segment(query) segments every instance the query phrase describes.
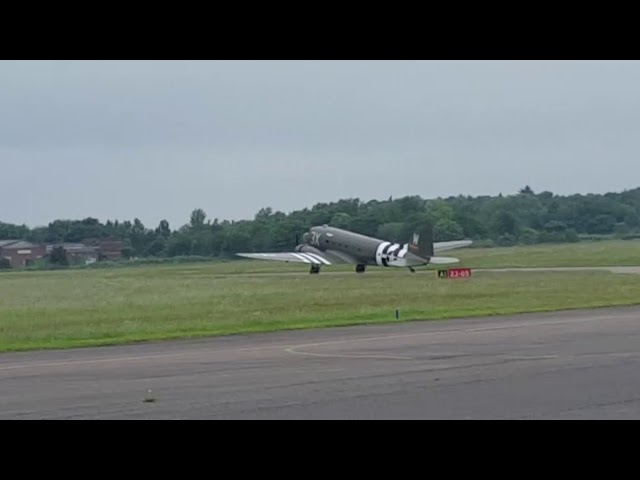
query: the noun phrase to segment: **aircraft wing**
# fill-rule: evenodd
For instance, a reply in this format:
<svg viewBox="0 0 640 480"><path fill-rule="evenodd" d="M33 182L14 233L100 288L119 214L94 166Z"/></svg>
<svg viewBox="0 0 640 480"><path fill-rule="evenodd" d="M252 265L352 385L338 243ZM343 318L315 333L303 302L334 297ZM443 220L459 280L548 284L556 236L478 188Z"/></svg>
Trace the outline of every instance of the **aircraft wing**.
<svg viewBox="0 0 640 480"><path fill-rule="evenodd" d="M299 252L262 253L237 253L236 255L247 258L263 260L269 260L287 262L293 262L311 264L321 265L344 264L357 263L353 258L347 257L340 252L324 252L320 253L314 252L304 252Z"/></svg>
<svg viewBox="0 0 640 480"><path fill-rule="evenodd" d="M471 240L457 240L459 241L439 242L433 244L434 249L434 253L453 249L462 248L472 244L474 242Z"/></svg>

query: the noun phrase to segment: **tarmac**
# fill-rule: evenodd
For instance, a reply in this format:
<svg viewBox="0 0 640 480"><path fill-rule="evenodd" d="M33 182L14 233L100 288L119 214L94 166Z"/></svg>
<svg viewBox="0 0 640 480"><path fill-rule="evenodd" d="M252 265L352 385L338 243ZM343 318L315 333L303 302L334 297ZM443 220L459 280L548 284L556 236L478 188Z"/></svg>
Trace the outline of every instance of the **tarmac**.
<svg viewBox="0 0 640 480"><path fill-rule="evenodd" d="M0 419L640 419L640 307L611 308L434 321L414 321L391 324L231 336L200 340L147 343L124 346L0 354Z"/></svg>

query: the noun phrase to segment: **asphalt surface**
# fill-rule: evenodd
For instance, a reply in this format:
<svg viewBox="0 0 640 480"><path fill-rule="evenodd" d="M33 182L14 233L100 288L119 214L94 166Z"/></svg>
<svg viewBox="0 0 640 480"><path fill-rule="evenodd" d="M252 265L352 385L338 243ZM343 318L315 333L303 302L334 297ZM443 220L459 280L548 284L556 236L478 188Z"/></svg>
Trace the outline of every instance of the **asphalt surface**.
<svg viewBox="0 0 640 480"><path fill-rule="evenodd" d="M636 419L640 418L640 306L567 312L339 328L227 337L214 339L57 351L0 354L0 419Z"/></svg>

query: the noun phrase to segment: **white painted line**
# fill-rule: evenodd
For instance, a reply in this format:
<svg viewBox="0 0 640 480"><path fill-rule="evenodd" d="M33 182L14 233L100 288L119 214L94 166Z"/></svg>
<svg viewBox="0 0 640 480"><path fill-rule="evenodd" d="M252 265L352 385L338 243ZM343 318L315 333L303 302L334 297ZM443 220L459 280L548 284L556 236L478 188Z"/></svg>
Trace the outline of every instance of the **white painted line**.
<svg viewBox="0 0 640 480"><path fill-rule="evenodd" d="M320 353L299 351L295 349L297 347L291 347L284 350L288 353L299 355L319 357L342 358L355 358L378 359L407 360L411 360L413 357L394 356L378 355L367 355L345 354L336 354Z"/></svg>

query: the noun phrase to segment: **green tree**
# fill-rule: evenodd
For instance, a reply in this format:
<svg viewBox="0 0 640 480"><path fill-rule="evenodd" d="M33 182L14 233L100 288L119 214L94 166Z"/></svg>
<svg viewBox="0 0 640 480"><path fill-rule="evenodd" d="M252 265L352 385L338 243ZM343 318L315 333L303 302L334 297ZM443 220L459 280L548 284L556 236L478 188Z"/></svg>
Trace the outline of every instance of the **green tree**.
<svg viewBox="0 0 640 480"><path fill-rule="evenodd" d="M526 227L520 232L520 242L529 245L534 244L538 242L538 233L536 230Z"/></svg>
<svg viewBox="0 0 640 480"><path fill-rule="evenodd" d="M131 228L130 237L131 245L135 256L143 256L147 246L147 230L141 221L136 217L133 224Z"/></svg>
<svg viewBox="0 0 640 480"><path fill-rule="evenodd" d="M350 229L351 220L351 216L347 213L341 212L337 212L339 213L334 214L330 222L330 225L337 228L346 229Z"/></svg>
<svg viewBox="0 0 640 480"><path fill-rule="evenodd" d="M192 240L187 233L177 233L170 238L168 242L167 248L167 252L168 256L172 257L177 256L186 256L191 255L192 251Z"/></svg>
<svg viewBox="0 0 640 480"><path fill-rule="evenodd" d="M66 250L61 246L57 246L52 249L49 255L48 259L48 263L52 265L61 266L68 266L69 262L67 257Z"/></svg>
<svg viewBox="0 0 640 480"><path fill-rule="evenodd" d="M146 229L140 220L108 220L103 224L92 216L80 220L56 219L46 226L32 228L0 222L0 239L24 239L38 243L78 242L91 239L112 238L122 240L125 246L123 256L176 255L230 255L236 252L253 250L278 251L292 249L296 237L313 225L329 224L371 236L405 242L411 232L429 225L434 225L434 236L440 239L472 238L478 242L501 244L540 242L579 241L579 234L588 233L624 236L640 231L640 188L615 193L560 196L546 190L536 194L528 185L511 195L483 196L474 197L461 195L446 198L424 199L416 195L363 202L356 198L341 199L330 203L321 203L289 213L275 212L269 207L261 208L251 221L214 220L211 224L202 208L193 210L187 224L173 232L165 219L154 229Z"/></svg>
<svg viewBox="0 0 640 480"><path fill-rule="evenodd" d="M167 220L161 220L156 230L156 234L164 238L165 240L169 238L171 234L169 223Z"/></svg>
<svg viewBox="0 0 640 480"><path fill-rule="evenodd" d="M462 228L459 224L452 220L448 219L441 219L435 224L433 229L434 239L435 242L449 241L462 239L464 234Z"/></svg>
<svg viewBox="0 0 640 480"><path fill-rule="evenodd" d="M517 237L519 228L518 221L514 213L503 209L495 213L492 219L492 223L491 228L496 236L501 237L499 236L509 235L509 237L505 237L510 242L512 237Z"/></svg>
<svg viewBox="0 0 640 480"><path fill-rule="evenodd" d="M389 241L394 242L406 242L408 238L405 225L403 222L391 222L380 225L378 228L376 236L380 239Z"/></svg>
<svg viewBox="0 0 640 480"><path fill-rule="evenodd" d="M612 233L616 223L616 219L613 215L605 214L603 215L598 215L592 219L589 219L586 223L586 229L587 233L594 234L608 234Z"/></svg>
<svg viewBox="0 0 640 480"><path fill-rule="evenodd" d="M433 225L437 224L440 220L448 220L453 221L454 217L454 210L446 201L439 199L435 200L431 200L427 201L424 209L427 215L428 222Z"/></svg>
<svg viewBox="0 0 640 480"><path fill-rule="evenodd" d="M207 216L203 209L198 208L192 211L190 218L190 225L191 229L195 230L199 230L204 228L207 224L205 222Z"/></svg>
<svg viewBox="0 0 640 480"><path fill-rule="evenodd" d="M162 236L158 236L146 249L145 256L160 257L164 256L166 252L167 244L167 240Z"/></svg>

